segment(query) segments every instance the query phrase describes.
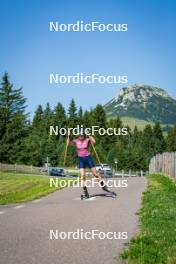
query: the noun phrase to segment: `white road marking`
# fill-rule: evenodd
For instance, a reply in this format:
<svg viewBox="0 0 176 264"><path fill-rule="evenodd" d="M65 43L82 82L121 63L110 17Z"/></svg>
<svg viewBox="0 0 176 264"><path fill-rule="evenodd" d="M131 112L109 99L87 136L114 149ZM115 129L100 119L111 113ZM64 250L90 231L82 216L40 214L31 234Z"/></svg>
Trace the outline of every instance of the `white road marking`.
<svg viewBox="0 0 176 264"><path fill-rule="evenodd" d="M83 199L83 200L90 201L95 200L97 198L95 197L91 197L87 199ZM75 198L72 200L81 200L81 198L79 197Z"/></svg>
<svg viewBox="0 0 176 264"><path fill-rule="evenodd" d="M25 205L17 205L19 206L15 206L14 209L19 209L25 207Z"/></svg>
<svg viewBox="0 0 176 264"><path fill-rule="evenodd" d="M87 199L83 199L86 201L91 201L96 199L96 197L91 197Z"/></svg>
<svg viewBox="0 0 176 264"><path fill-rule="evenodd" d="M38 200L34 200L33 203L37 203L41 201L43 199L36 199Z"/></svg>
<svg viewBox="0 0 176 264"><path fill-rule="evenodd" d="M4 211L0 211L0 215L1 215L5 213Z"/></svg>

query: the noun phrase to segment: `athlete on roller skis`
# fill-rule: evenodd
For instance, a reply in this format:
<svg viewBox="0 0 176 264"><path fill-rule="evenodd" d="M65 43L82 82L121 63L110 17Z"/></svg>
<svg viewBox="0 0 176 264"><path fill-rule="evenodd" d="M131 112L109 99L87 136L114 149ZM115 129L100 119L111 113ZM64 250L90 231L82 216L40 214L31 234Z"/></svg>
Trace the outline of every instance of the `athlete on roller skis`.
<svg viewBox="0 0 176 264"><path fill-rule="evenodd" d="M116 197L116 193L115 192L111 192L105 184L100 175L96 170L96 168L90 152L90 146L95 144L96 143L95 139L91 136L87 136L86 134L80 134L76 139L70 140L70 138L68 136L67 143L69 145L75 145L76 147L78 159L78 165L80 176L81 183L83 184L84 198L88 198L90 197L85 183L86 178L85 177L85 168L88 167L91 171L93 175L98 181L102 187L103 191L107 192L107 193L113 197Z"/></svg>

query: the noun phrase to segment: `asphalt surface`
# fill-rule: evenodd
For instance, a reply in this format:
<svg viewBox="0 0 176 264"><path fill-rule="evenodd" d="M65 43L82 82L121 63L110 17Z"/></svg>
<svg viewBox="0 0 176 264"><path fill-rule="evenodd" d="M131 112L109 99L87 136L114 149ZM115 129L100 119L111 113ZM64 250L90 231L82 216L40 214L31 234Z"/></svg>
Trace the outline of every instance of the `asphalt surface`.
<svg viewBox="0 0 176 264"><path fill-rule="evenodd" d="M69 188L61 190L35 201L19 205L0 206L0 264L83 264L116 264L115 258L126 244L136 232L138 227L138 219L136 213L141 205L141 196L146 187L146 179L142 177L127 178L128 187L124 188L113 188L118 194L118 198L98 197L92 200L80 200L81 189L77 188ZM61 232L75 232L77 229L85 231L98 230L104 232L127 232L128 239L98 239L97 236L94 240L78 239L50 239L50 230ZM101 189L89 188L90 193L98 192L102 193Z"/></svg>

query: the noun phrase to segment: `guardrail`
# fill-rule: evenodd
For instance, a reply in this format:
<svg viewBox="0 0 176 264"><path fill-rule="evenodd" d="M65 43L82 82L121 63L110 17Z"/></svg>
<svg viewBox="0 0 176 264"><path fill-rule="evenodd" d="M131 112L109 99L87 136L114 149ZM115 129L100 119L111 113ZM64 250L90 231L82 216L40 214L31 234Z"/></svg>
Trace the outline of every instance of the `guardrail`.
<svg viewBox="0 0 176 264"><path fill-rule="evenodd" d="M13 164L4 164L0 163L0 171L9 172L20 173L35 174L48 175L48 168L46 167L39 167L31 165L27 165ZM69 173L77 173L78 171L78 169L70 168L65 170Z"/></svg>
<svg viewBox="0 0 176 264"><path fill-rule="evenodd" d="M19 173L21 172L25 173L38 174L44 174L46 173L47 175L47 169L46 172L42 171L42 168L41 167L37 167L30 165L31 166L26 165L12 164L4 164L0 163L0 171L11 172Z"/></svg>
<svg viewBox="0 0 176 264"><path fill-rule="evenodd" d="M123 170L122 171L118 171L113 173L114 177L137 177L141 176L140 177L146 176L149 174L147 173L149 172L145 171L140 170L142 171L133 171L129 170L128 172Z"/></svg>
<svg viewBox="0 0 176 264"><path fill-rule="evenodd" d="M11 172L20 173L37 174L46 175L48 174L48 170L47 167L37 167L32 165L28 165L10 164L4 164L0 163L0 171ZM117 171L113 170L112 175L113 173L113 177L140 177L147 176L148 174L149 173L141 170L139 171L134 171L130 170L128 171L120 170L122 171ZM74 169L68 168L70 169L66 169L67 172L72 173L78 173L78 169ZM91 176L92 174L91 172L86 170L86 174L87 176Z"/></svg>

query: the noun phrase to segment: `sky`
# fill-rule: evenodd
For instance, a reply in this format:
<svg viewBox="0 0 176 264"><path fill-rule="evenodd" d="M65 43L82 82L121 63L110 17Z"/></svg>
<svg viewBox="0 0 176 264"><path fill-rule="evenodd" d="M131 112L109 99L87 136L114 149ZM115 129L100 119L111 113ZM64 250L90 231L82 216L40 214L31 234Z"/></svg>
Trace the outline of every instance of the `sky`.
<svg viewBox="0 0 176 264"><path fill-rule="evenodd" d="M53 108L59 101L67 108L72 97L74 98L78 107L81 106L85 109L92 107L99 103L104 104L114 97L119 89L125 85L119 84L103 84L81 85L75 84L51 85L49 82L49 73L68 74L73 75L78 72L86 74L97 73L107 75L128 75L128 84L137 83L156 85L166 90L171 96L176 97L176 75L175 71L176 67L176 0L170 0L67 0L5 0L7 1L0 0L0 78L7 71L15 88L23 87L24 96L27 98L28 110L32 115L39 104L45 106L48 101ZM56 21L63 23L76 23L77 20L87 23L94 21L105 23L128 23L128 32L49 32L49 21Z"/></svg>

